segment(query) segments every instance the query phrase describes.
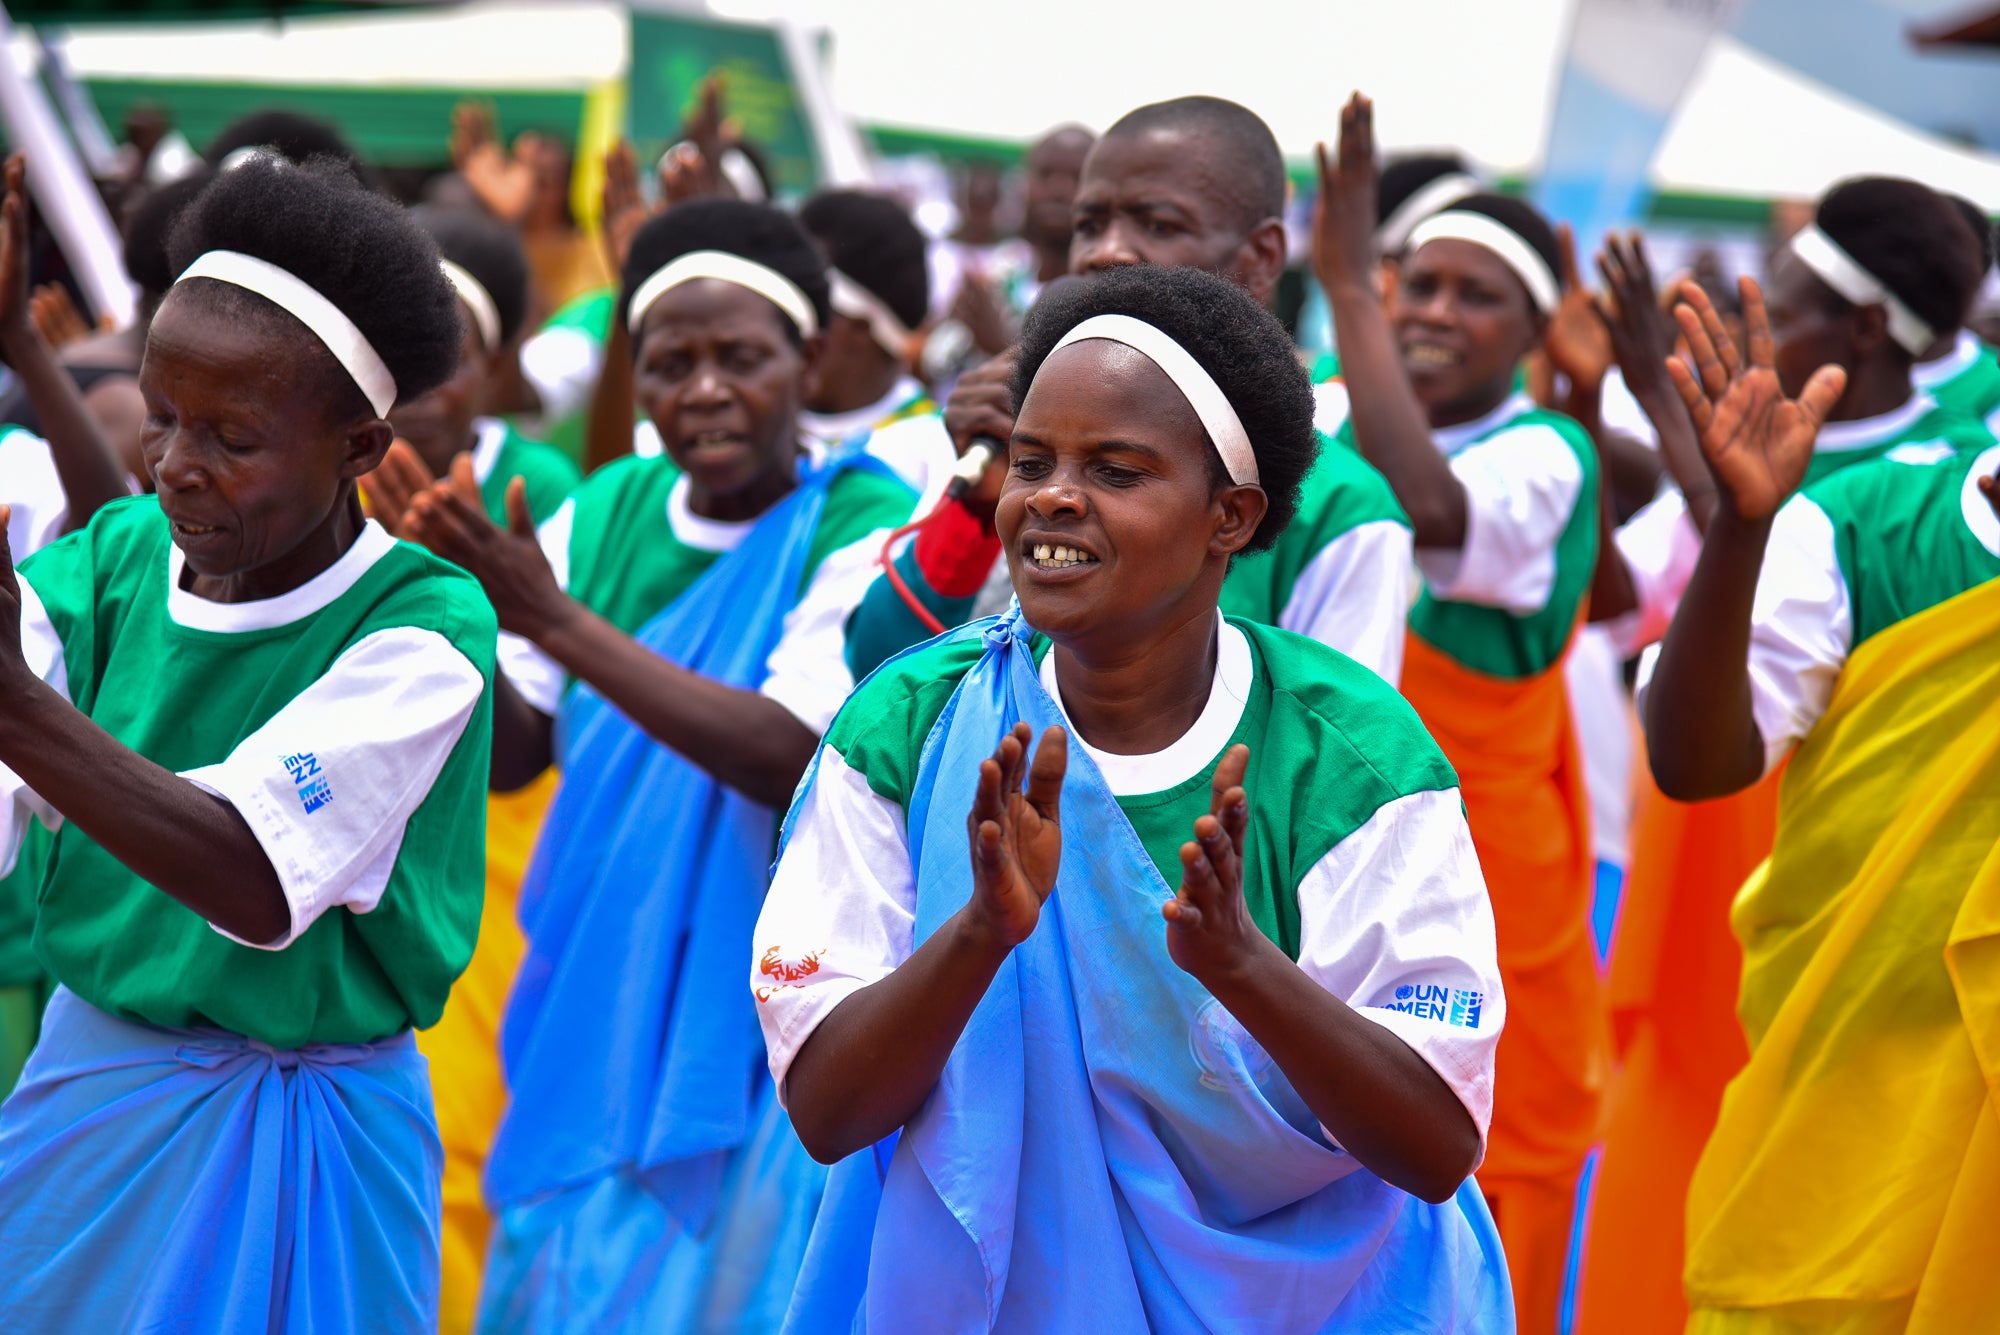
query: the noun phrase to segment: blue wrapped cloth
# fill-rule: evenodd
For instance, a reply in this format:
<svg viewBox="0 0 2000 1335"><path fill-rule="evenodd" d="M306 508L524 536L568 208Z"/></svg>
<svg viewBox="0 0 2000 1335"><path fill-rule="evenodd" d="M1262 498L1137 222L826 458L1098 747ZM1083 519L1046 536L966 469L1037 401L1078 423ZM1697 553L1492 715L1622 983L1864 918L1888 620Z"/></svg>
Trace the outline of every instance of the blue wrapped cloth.
<svg viewBox="0 0 2000 1335"><path fill-rule="evenodd" d="M436 1131L427 1066L408 1032L377 1043L279 1050L230 1032L163 1029L113 1017L59 987L47 1008L41 1041L0 1115L0 1330L48 1335L285 1333L436 1331L439 1290L442 1151Z"/></svg>
<svg viewBox="0 0 2000 1335"><path fill-rule="evenodd" d="M884 1172L877 1150L836 1166L786 1328L792 1332L1156 1332L1511 1332L1515 1320L1497 1233L1473 1182L1436 1207L1388 1185L1331 1144L1297 1093L1251 1036L1168 955L1160 905L1171 893L1086 752L1072 746L1062 801L1064 845L1060 874L1037 929L1003 965L958 1042L930 1099L906 1127ZM966 904L972 889L966 830L980 763L1019 720L1041 731L1061 718L1041 684L1019 609L959 633L985 635L986 653L963 681L926 742L909 816L919 943Z"/></svg>
<svg viewBox="0 0 2000 1335"><path fill-rule="evenodd" d="M486 1189L498 1217L478 1318L481 1332L776 1330L788 1302L826 1175L797 1142L772 1086L745 970L776 837L776 815L646 735L586 684L578 683L559 718L565 775L522 889L520 918L529 946L502 1024L502 1050L512 1096L487 1163ZM815 470L635 638L657 653L726 686L756 689L804 579L806 559L831 481L843 467L880 465L848 451Z"/></svg>

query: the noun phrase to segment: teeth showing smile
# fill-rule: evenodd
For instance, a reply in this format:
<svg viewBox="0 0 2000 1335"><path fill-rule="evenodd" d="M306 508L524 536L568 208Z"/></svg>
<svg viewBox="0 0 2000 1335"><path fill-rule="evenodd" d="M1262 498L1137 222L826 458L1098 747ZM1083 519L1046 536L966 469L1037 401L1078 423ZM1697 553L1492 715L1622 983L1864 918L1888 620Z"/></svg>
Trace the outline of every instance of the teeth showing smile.
<svg viewBox="0 0 2000 1335"><path fill-rule="evenodd" d="M1081 550L1062 545L1036 544L1032 550L1032 560L1041 569L1059 569L1097 562L1098 558Z"/></svg>
<svg viewBox="0 0 2000 1335"><path fill-rule="evenodd" d="M1406 362L1420 366L1433 366L1437 367L1455 365L1460 361L1460 355L1454 350L1430 343L1419 343L1408 346L1404 355Z"/></svg>
<svg viewBox="0 0 2000 1335"><path fill-rule="evenodd" d="M220 531L215 527L175 522L174 528L181 533L190 536L201 536Z"/></svg>

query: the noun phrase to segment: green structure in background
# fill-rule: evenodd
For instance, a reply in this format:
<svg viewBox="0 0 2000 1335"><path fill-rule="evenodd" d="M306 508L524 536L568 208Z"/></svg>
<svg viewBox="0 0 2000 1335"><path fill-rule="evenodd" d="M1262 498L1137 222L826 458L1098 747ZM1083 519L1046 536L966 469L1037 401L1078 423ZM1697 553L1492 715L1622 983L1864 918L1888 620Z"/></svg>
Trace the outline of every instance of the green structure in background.
<svg viewBox="0 0 2000 1335"><path fill-rule="evenodd" d="M794 196L812 192L820 174L812 139L787 60L774 32L767 27L696 18L635 12L631 16L631 61L629 81L630 134L643 153L653 155L678 138L684 118L693 107L704 79L715 72L723 78L726 114L741 125L743 135L765 153L778 192Z"/></svg>

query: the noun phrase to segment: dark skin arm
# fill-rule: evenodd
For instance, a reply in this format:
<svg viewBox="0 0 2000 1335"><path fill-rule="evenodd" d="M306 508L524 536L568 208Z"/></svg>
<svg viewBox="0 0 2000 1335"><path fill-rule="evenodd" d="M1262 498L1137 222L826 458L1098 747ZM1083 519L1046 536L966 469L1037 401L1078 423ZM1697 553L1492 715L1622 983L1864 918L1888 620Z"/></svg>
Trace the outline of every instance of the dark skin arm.
<svg viewBox="0 0 2000 1335"><path fill-rule="evenodd" d="M857 992L834 1009L802 1048L787 1076L788 1103L803 1144L826 1163L858 1150L909 1122L928 1097L965 1025L1008 952L1032 933L1055 880L1061 853L1059 803L1067 740L1059 728L1048 730L1029 770L1024 761L1030 730L1021 723L982 766L973 809L967 818L975 885L969 903L888 978ZM1182 847L1183 879L1179 893L1163 906L1170 956L1210 991L1270 1054L1315 1115L1359 1161L1391 1183L1433 1202L1447 1199L1471 1170L1478 1150L1477 1126L1444 1081L1401 1039L1363 1018L1308 977L1251 921L1241 890L1241 851L1249 814L1243 787L1249 748L1238 746L1225 756L1212 779L1212 810L1194 824L1195 840Z"/></svg>
<svg viewBox="0 0 2000 1335"><path fill-rule="evenodd" d="M246 942L271 943L291 929L291 911L274 868L246 822L233 806L123 746L29 670L21 645L22 597L5 534L8 507L0 506L0 759L38 795L133 872L217 926Z"/></svg>
<svg viewBox="0 0 2000 1335"><path fill-rule="evenodd" d="M1758 781L1764 770L1764 742L1754 718L1748 663L1754 596L1775 514L1803 481L1818 431L1845 388L1845 372L1832 365L1817 370L1796 401L1785 397L1773 367L1773 346L1761 292L1749 278L1741 280L1749 358L1741 356L1711 305L1695 284L1684 284L1676 313L1696 364L1693 373L1676 360L1671 370L1718 486L1721 499L1678 613L1666 637L1647 699L1645 723L1651 767L1662 792L1678 801L1707 800L1739 791Z"/></svg>
<svg viewBox="0 0 2000 1335"><path fill-rule="evenodd" d="M509 529L495 527L478 503L469 455L454 460L452 479L421 493L404 519L404 534L476 575L497 611L501 628L531 640L573 676L587 682L651 736L702 767L719 781L767 806L783 808L818 747L818 736L781 705L757 692L728 687L662 658L561 591L535 537L521 478L508 491ZM506 741L506 765L495 760L494 781L514 780L539 760L547 764L546 726L515 715L512 704L537 714L517 697L495 711L496 753ZM526 735L512 730L516 723L531 724Z"/></svg>
<svg viewBox="0 0 2000 1335"><path fill-rule="evenodd" d="M1717 508L1718 494L1686 407L1666 364L1674 357L1675 325L1660 312L1657 289L1641 235L1634 231L1625 240L1609 233L1596 262L1610 294L1596 303L1627 385L1659 436L1660 460L1686 499L1689 514L1698 531L1705 532Z"/></svg>
<svg viewBox="0 0 2000 1335"><path fill-rule="evenodd" d="M1343 109L1337 155L1330 161L1324 144L1317 147L1321 191L1314 208L1313 267L1330 303L1349 396L1354 438L1364 457L1384 475L1410 519L1417 548L1459 549L1466 539L1468 506L1465 489L1433 442L1427 415L1404 375L1398 350L1375 283L1374 229L1377 185L1371 102L1357 93Z"/></svg>
<svg viewBox="0 0 2000 1335"><path fill-rule="evenodd" d="M17 373L38 415L68 504L68 526L71 531L82 528L103 504L130 495L126 472L70 375L44 341L31 319L27 277L28 222L24 156L17 153L7 159L4 170L5 200L0 206L0 355Z"/></svg>

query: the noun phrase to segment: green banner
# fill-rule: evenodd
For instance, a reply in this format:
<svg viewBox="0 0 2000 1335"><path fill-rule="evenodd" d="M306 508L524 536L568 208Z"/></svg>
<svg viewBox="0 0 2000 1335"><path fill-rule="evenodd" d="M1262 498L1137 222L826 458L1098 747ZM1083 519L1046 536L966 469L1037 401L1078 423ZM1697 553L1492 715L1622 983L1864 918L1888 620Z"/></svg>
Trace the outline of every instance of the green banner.
<svg viewBox="0 0 2000 1335"><path fill-rule="evenodd" d="M817 185L818 169L812 139L784 52L771 28L680 16L637 12L631 15L630 129L643 161L650 161L679 137L684 119L695 105L702 83L712 72L722 75L725 116L739 124L745 138L765 155L779 192L790 196L808 193Z"/></svg>

